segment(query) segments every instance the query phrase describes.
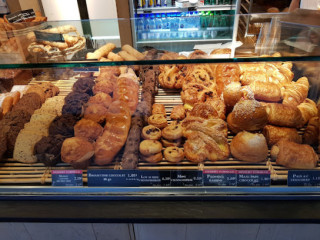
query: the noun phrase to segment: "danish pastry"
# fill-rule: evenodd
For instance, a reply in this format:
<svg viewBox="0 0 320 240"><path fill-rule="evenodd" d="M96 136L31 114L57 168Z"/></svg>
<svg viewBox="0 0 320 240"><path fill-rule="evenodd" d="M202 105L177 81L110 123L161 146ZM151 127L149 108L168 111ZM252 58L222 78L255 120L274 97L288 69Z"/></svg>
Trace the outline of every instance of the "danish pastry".
<svg viewBox="0 0 320 240"><path fill-rule="evenodd" d="M173 140L169 140L162 138L161 137L161 142L164 147L177 147L181 146L181 142L182 142L181 138L179 139Z"/></svg>
<svg viewBox="0 0 320 240"><path fill-rule="evenodd" d="M153 125L161 129L167 126L168 124L167 120L166 119L163 115L164 114L153 114L155 115L151 115L148 119L148 123L151 125Z"/></svg>
<svg viewBox="0 0 320 240"><path fill-rule="evenodd" d="M183 134L182 128L181 124L177 124L176 122L172 122L171 124L163 129L162 130L162 137L169 140L175 140L181 138Z"/></svg>
<svg viewBox="0 0 320 240"><path fill-rule="evenodd" d="M161 130L158 128L152 125L147 125L149 126L145 126L142 130L142 134L141 134L143 139L148 140L159 140L161 137Z"/></svg>
<svg viewBox="0 0 320 240"><path fill-rule="evenodd" d="M153 155L147 156L145 156L141 155L140 158L141 156L141 160L152 163L156 163L161 161L163 158L162 152L160 152Z"/></svg>
<svg viewBox="0 0 320 240"><path fill-rule="evenodd" d="M143 140L140 144L139 149L140 153L145 156L148 156L153 155L157 153L161 152L162 148L162 144L158 141L154 140Z"/></svg>
<svg viewBox="0 0 320 240"><path fill-rule="evenodd" d="M165 116L166 118L166 113L165 106L162 104L158 104L156 103L152 105L152 115L157 114L161 114Z"/></svg>
<svg viewBox="0 0 320 240"><path fill-rule="evenodd" d="M184 159L184 152L182 148L174 147L166 147L164 151L164 158L169 161L175 163L179 162Z"/></svg>
<svg viewBox="0 0 320 240"><path fill-rule="evenodd" d="M174 106L170 115L170 118L174 120L183 120L186 116L186 112L184 107L182 106L184 105L176 105L178 106Z"/></svg>

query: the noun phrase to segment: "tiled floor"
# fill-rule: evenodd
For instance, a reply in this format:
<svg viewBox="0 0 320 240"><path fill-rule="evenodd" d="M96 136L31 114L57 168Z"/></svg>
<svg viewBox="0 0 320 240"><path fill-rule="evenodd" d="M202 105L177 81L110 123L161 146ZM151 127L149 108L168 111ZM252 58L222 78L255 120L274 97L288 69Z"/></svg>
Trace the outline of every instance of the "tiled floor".
<svg viewBox="0 0 320 240"><path fill-rule="evenodd" d="M320 239L320 225L314 224L98 224L58 223L0 223L0 240L199 240L266 240L316 240Z"/></svg>

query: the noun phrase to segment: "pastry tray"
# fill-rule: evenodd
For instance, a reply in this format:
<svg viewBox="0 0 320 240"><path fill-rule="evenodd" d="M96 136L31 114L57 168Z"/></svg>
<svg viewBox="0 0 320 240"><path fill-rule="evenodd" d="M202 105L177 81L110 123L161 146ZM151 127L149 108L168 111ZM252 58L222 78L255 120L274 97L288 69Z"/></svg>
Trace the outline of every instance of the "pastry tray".
<svg viewBox="0 0 320 240"><path fill-rule="evenodd" d="M138 163L137 169L142 170L200 170L213 169L244 170L269 170L271 174L272 185L286 184L288 169L282 166L277 165L275 161L271 160L269 151L267 161L259 163L250 163L238 160L232 157L226 160L221 160L214 162L208 160L198 164L191 162L186 159L178 163L173 163L169 162L164 159L158 163L154 164L142 161ZM73 169L71 166L65 163L60 163L54 167L47 167L40 163L28 164L16 162L14 159L3 159L0 163L0 184L18 185L17 184L32 186L37 186L45 184L51 185L51 170L69 170ZM156 96L155 97L155 103L161 103L165 105L168 120L170 123L170 113L174 105L182 104L179 90L172 90L159 88ZM65 96L71 91L73 83L78 80L76 75L67 80L50 81L60 88L60 96ZM90 165L87 169L121 169L121 151L111 164L102 166ZM83 170L83 182L87 183L87 171ZM228 142L230 143L234 135L229 132L228 135ZM41 82L34 79L30 83L30 85ZM301 136L304 132L305 128L303 128L298 131ZM320 169L319 161L316 169Z"/></svg>

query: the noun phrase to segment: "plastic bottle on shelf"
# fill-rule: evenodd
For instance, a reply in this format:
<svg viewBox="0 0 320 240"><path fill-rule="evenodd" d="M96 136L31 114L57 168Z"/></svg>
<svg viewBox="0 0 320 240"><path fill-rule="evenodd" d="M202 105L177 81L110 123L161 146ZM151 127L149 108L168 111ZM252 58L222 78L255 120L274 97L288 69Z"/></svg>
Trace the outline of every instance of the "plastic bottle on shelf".
<svg viewBox="0 0 320 240"><path fill-rule="evenodd" d="M164 12L163 14L162 12L161 17L162 25L162 29L170 29L169 19Z"/></svg>
<svg viewBox="0 0 320 240"><path fill-rule="evenodd" d="M211 5L211 0L204 0L204 5Z"/></svg>
<svg viewBox="0 0 320 240"><path fill-rule="evenodd" d="M153 18L155 18L154 14L150 14L149 23L149 29L151 30L156 29L155 19Z"/></svg>
<svg viewBox="0 0 320 240"><path fill-rule="evenodd" d="M179 29L184 29L185 27L185 15L186 17L185 13L182 12L182 13L176 16L179 18Z"/></svg>
<svg viewBox="0 0 320 240"><path fill-rule="evenodd" d="M154 6L159 7L161 6L161 0L156 0L156 5Z"/></svg>
<svg viewBox="0 0 320 240"><path fill-rule="evenodd" d="M161 0L161 7L166 7L167 5L167 0Z"/></svg>
<svg viewBox="0 0 320 240"><path fill-rule="evenodd" d="M142 8L143 4L142 5L142 0L137 0L137 6L138 10L140 8Z"/></svg>
<svg viewBox="0 0 320 240"><path fill-rule="evenodd" d="M137 30L139 31L143 31L144 30L144 26L143 15L138 15L137 24Z"/></svg>
<svg viewBox="0 0 320 240"><path fill-rule="evenodd" d="M160 14L156 14L155 21L155 29L162 29L162 24L161 15Z"/></svg>
<svg viewBox="0 0 320 240"><path fill-rule="evenodd" d="M199 29L200 29L200 15L198 14L201 14L197 11L195 11L194 14L195 27Z"/></svg>

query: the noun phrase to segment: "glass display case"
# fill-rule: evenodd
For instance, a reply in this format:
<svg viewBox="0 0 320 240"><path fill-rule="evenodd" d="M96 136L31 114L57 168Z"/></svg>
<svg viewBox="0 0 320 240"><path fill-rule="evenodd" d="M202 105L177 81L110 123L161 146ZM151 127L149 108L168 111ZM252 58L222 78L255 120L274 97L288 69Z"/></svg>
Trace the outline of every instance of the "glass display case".
<svg viewBox="0 0 320 240"><path fill-rule="evenodd" d="M262 56L242 57L235 52L235 57L230 58L231 49L221 48L212 49L208 52L188 49L167 52L160 48L146 48L141 52L126 44L119 49L112 43L102 45L93 40L94 49L88 49L86 43L73 22L49 22L36 25L37 29L27 23L20 29L2 31L1 47L0 82L2 119L0 123L1 160L0 165L0 199L81 199L125 199L129 200L146 199L261 199L319 199L319 178L318 137L319 129L317 104L319 96L319 56L296 52L290 55L292 48L286 49L269 46ZM278 33L282 40L293 39L293 32L283 31ZM128 19L101 20L105 26ZM21 44L20 35L29 40L28 44ZM299 25L304 32L306 25ZM318 47L320 42L312 42Z"/></svg>

